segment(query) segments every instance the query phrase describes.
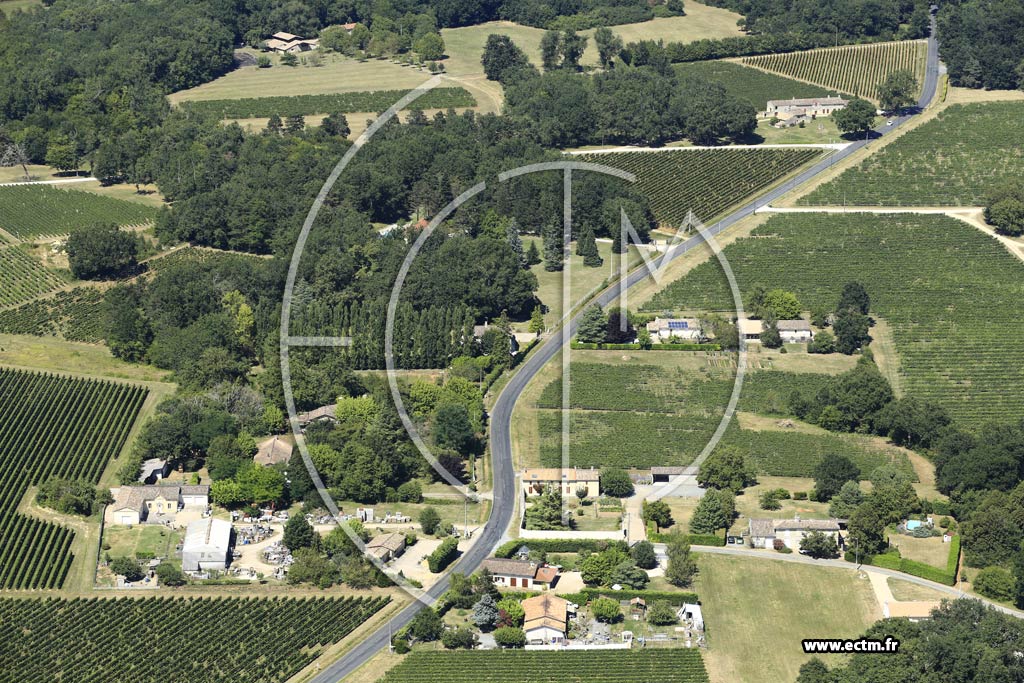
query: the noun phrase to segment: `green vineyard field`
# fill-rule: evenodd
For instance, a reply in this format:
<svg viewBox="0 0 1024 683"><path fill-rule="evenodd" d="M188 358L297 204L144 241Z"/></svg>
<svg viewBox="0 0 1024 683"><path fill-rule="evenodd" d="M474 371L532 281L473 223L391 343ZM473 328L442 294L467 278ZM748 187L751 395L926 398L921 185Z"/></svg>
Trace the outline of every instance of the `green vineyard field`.
<svg viewBox="0 0 1024 683"><path fill-rule="evenodd" d="M186 108L222 118L262 118L277 115L283 118L290 116L336 113L377 112L387 109L407 94L406 91L370 91L332 94L311 94L295 96L278 96L251 98L193 101L182 104ZM476 101L468 91L460 87L435 88L416 100L415 106L420 109L441 109L476 106Z"/></svg>
<svg viewBox="0 0 1024 683"><path fill-rule="evenodd" d="M789 214L776 217L724 250L743 292L749 293L755 285L793 290L806 308L834 306L841 284L852 279L864 283L871 297L873 314L887 320L892 327L905 391L911 395L939 403L966 426L976 427L989 420L1015 420L1024 410L1024 337L1012 333L1024 315L1024 267L996 241L960 221L943 216L885 215ZM732 305L725 279L716 263L706 262L669 286L644 305L652 311L676 308L728 310Z"/></svg>
<svg viewBox="0 0 1024 683"><path fill-rule="evenodd" d="M835 90L807 83L733 62L721 60L704 61L679 64L674 67L679 76L684 78L689 77L705 81L718 81L733 96L747 101L759 111L764 111L768 100L783 99L823 97L836 94Z"/></svg>
<svg viewBox="0 0 1024 683"><path fill-rule="evenodd" d="M69 291L60 291L54 296L29 302L18 307L0 310L0 333L58 337L71 341L98 343L103 340L103 293L98 289L91 287L78 287Z"/></svg>
<svg viewBox="0 0 1024 683"><path fill-rule="evenodd" d="M652 152L593 153L576 157L582 161L601 164L635 173L638 190L648 197L657 221L677 227L683 222L691 209L703 223L708 223L732 206L764 189L805 164L821 157L826 152L812 148L783 149L674 149Z"/></svg>
<svg viewBox="0 0 1024 683"><path fill-rule="evenodd" d="M66 283L64 279L49 270L18 246L0 246L0 307L11 306L32 298L46 294L57 289Z"/></svg>
<svg viewBox="0 0 1024 683"><path fill-rule="evenodd" d="M731 372L698 372L677 368L574 362L571 366L569 455L572 466L650 467L656 465L688 465L701 452L717 428L734 386ZM878 450L859 436L746 430L733 421L723 438L722 446L735 447L747 456L760 474L779 476L810 476L820 460L829 453L846 455L866 473L883 464L894 464L914 475L908 459L896 450ZM788 395L796 388L813 393L829 379L829 375L762 370L748 373L737 409L769 415L788 415ZM550 468L562 465L561 412L561 379L555 379L545 386L537 404L541 464Z"/></svg>
<svg viewBox="0 0 1024 683"><path fill-rule="evenodd" d="M386 605L389 598L317 598L307 599L199 598L43 599L0 601L0 679L25 683L52 683L59 680L78 683L150 683L155 681L199 683L283 683L317 658L323 649L339 641Z"/></svg>
<svg viewBox="0 0 1024 683"><path fill-rule="evenodd" d="M115 223L119 225L139 225L150 222L156 217L156 210L140 204L82 191L60 189L50 186L14 186L0 188L0 227L20 239L29 239L67 234L76 226L98 222Z"/></svg>
<svg viewBox="0 0 1024 683"><path fill-rule="evenodd" d="M107 464L121 449L148 392L143 387L86 379L76 379L0 368L0 539L0 589L60 588L73 558L70 552L73 533L66 528L17 514L16 509L29 486L38 484L53 476L97 482Z"/></svg>
<svg viewBox="0 0 1024 683"><path fill-rule="evenodd" d="M1024 147L1020 143L1020 128L1024 115L1024 102L993 102L950 106L935 118L907 132L896 140L799 201L803 205L958 206L984 205L986 194L995 187L1024 175Z"/></svg>
<svg viewBox="0 0 1024 683"><path fill-rule="evenodd" d="M806 51L763 55L743 58L742 63L771 72L820 85L840 92L853 94L871 100L877 100L877 87L889 73L901 70L909 70L914 74L920 87L924 81L927 45L926 41L920 40L823 48Z"/></svg>
<svg viewBox="0 0 1024 683"><path fill-rule="evenodd" d="M699 649L650 648L650 649L571 651L555 652L503 650L489 651L415 652L408 655L400 664L385 675L380 683L434 683L441 680L451 683L568 683L598 681L603 683L702 683L709 680Z"/></svg>

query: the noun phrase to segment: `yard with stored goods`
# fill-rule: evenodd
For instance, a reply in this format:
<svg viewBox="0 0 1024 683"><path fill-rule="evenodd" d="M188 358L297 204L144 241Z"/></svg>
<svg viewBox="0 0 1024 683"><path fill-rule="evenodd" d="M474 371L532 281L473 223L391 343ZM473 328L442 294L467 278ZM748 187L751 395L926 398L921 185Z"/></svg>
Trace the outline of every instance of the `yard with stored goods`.
<svg viewBox="0 0 1024 683"><path fill-rule="evenodd" d="M777 216L724 250L745 297L755 285L792 290L807 309L833 306L842 283L852 280L863 282L870 294L872 314L884 319L891 328L899 361L899 377L907 394L934 401L947 408L954 419L972 427L993 419L1011 419L1024 409L1024 399L1019 390L1024 374L1019 360L1024 354L1024 340L1007 332L1022 317L1022 264L998 242L960 221L940 215L862 215L790 214ZM683 309L729 310L733 304L718 263L706 262L652 297L643 307L651 311Z"/></svg>

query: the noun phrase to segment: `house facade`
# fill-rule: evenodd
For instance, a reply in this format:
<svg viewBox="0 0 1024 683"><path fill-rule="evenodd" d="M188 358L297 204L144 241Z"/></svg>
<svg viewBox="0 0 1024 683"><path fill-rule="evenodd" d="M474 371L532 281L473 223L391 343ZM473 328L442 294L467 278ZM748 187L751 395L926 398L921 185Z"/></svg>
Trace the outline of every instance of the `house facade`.
<svg viewBox="0 0 1024 683"><path fill-rule="evenodd" d="M595 469L583 469L575 468L526 468L522 474L523 489L527 497L540 495L549 486L555 487L565 496L575 495L576 491L581 488L586 489L588 497L597 497L599 493L599 471Z"/></svg>
<svg viewBox="0 0 1024 683"><path fill-rule="evenodd" d="M230 556L232 526L229 521L207 517L203 519L193 521L188 524L182 548L182 570L188 572L195 572L209 570L222 570L227 567Z"/></svg>
<svg viewBox="0 0 1024 683"><path fill-rule="evenodd" d="M567 633L568 617L568 601L552 594L546 593L521 601L525 616L523 629L526 635L528 644L560 644L565 642Z"/></svg>
<svg viewBox="0 0 1024 683"><path fill-rule="evenodd" d="M840 522L836 519L802 519L798 516L793 519L774 520L770 519L750 519L748 527L748 537L752 546L756 548L772 549L776 540L780 540L787 547L793 550L799 550L801 540L809 533L813 531L819 531L834 538L841 548L843 541Z"/></svg>
<svg viewBox="0 0 1024 683"><path fill-rule="evenodd" d="M699 320L691 318L659 318L647 323L646 328L655 342L666 342L674 338L684 342L700 342L703 338L703 331Z"/></svg>
<svg viewBox="0 0 1024 683"><path fill-rule="evenodd" d="M803 319L795 319L791 320L780 320L776 322L776 328L779 332L781 340L785 343L807 343L813 339L813 331L809 322ZM746 319L740 319L737 323L738 334L748 343L761 343L761 335L764 330L764 324L762 320Z"/></svg>
<svg viewBox="0 0 1024 683"><path fill-rule="evenodd" d="M106 515L108 524L123 525L134 525L146 522L159 523L172 519L180 509L188 507L204 509L209 506L209 485L155 485L153 486L123 486L116 490L113 503L108 507Z"/></svg>
<svg viewBox="0 0 1024 683"><path fill-rule="evenodd" d="M785 100L769 100L765 110L762 114L762 118L771 118L788 119L799 116L810 118L821 116L828 116L848 105L848 101L838 97L826 97L822 98L797 98Z"/></svg>
<svg viewBox="0 0 1024 683"><path fill-rule="evenodd" d="M503 559L499 558L486 558L482 564L482 568L487 570L491 573L493 582L500 587L531 589L545 588L553 584L558 575L558 568L528 560Z"/></svg>
<svg viewBox="0 0 1024 683"><path fill-rule="evenodd" d="M806 343L811 341L813 337L813 333L809 321L802 319L794 320L779 320L776 325L783 343Z"/></svg>

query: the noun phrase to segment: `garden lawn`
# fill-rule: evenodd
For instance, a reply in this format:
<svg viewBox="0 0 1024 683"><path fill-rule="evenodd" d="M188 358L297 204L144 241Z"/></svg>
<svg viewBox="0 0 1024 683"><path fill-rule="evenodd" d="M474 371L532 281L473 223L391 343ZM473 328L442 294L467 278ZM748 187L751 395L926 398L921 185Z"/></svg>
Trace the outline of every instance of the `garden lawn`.
<svg viewBox="0 0 1024 683"><path fill-rule="evenodd" d="M853 638L860 634L881 615L869 582L858 578L854 571L775 561L698 554L699 571L693 590L700 596L709 639L706 661L712 683L729 683L752 681L794 681L801 665L810 658L802 652L801 640L807 638ZM840 658L834 654L827 662L833 666Z"/></svg>

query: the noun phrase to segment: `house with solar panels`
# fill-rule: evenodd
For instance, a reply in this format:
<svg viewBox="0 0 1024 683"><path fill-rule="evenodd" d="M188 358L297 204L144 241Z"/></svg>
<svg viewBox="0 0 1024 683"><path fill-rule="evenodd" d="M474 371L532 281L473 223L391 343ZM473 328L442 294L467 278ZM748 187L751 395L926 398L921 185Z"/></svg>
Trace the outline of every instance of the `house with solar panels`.
<svg viewBox="0 0 1024 683"><path fill-rule="evenodd" d="M691 318L656 318L655 320L647 324L647 329L650 333L653 341L657 343L668 342L674 339L684 342L699 342L704 336L699 320Z"/></svg>

